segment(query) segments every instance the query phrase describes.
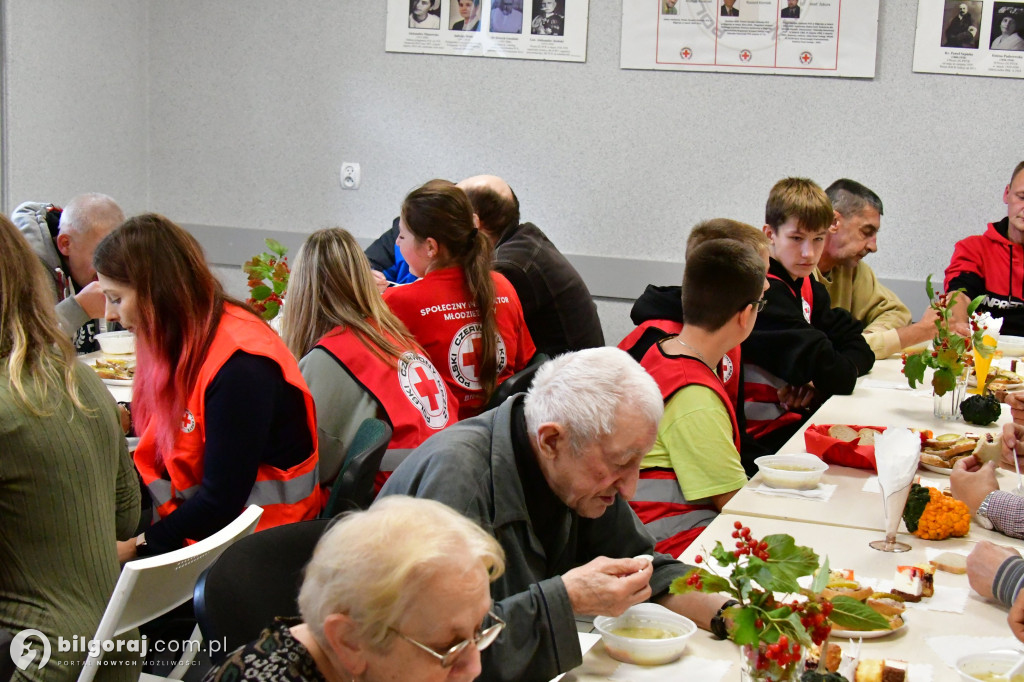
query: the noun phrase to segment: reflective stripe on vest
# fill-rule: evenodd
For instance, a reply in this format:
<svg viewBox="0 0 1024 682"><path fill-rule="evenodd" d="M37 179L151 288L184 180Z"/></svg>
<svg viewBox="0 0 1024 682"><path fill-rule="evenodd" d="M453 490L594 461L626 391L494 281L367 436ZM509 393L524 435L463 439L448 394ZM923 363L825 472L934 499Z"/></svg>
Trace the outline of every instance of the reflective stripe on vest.
<svg viewBox="0 0 1024 682"><path fill-rule="evenodd" d="M787 411L778 400L778 390L787 383L758 365L746 364L744 368L744 411L747 433L754 438L761 438L776 430L801 419L800 413Z"/></svg>
<svg viewBox="0 0 1024 682"><path fill-rule="evenodd" d="M297 504L310 496L319 484L319 474L318 468L288 480L262 480L255 483L245 505L258 505L264 507L275 504ZM170 481L163 479L157 479L148 484L147 488L156 506L161 506L175 498L181 501L189 500L198 492L201 486L197 485L181 491L173 491Z"/></svg>
<svg viewBox="0 0 1024 682"><path fill-rule="evenodd" d="M636 492L629 504L643 523L645 528L655 539L657 550L677 557L693 540L719 513L713 505L692 503L686 499L682 492L673 470L658 468L641 470Z"/></svg>

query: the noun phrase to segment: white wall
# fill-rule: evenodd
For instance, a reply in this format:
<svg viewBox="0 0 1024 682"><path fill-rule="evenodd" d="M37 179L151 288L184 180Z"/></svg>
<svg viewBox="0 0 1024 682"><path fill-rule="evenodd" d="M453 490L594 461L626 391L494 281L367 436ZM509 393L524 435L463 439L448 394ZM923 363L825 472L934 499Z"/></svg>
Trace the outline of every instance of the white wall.
<svg viewBox="0 0 1024 682"><path fill-rule="evenodd" d="M248 0L120 0L8 0L12 204L24 198L64 198L84 188L111 192L131 208L158 210L181 222L306 232L339 223L363 238L386 229L406 192L427 179L495 171L508 179L522 200L524 217L541 225L564 252L678 262L689 225L719 214L760 224L768 188L786 174L808 175L825 184L844 174L876 188L887 204L879 252L869 260L881 276L918 280L943 270L955 240L1006 214L1000 196L1011 169L1020 160L1019 119L1009 105L1020 102L1019 80L913 74L911 69L917 2L881 2L877 78L869 80L619 70L620 0L590 0L588 62L577 64L384 53L384 2ZM336 177L342 159L362 163L364 184L358 191L341 191ZM56 47L40 53L45 36L54 34Z"/></svg>
<svg viewBox="0 0 1024 682"><path fill-rule="evenodd" d="M147 78L149 31L147 3L131 0L6 0L3 5L5 11L6 123L7 128L5 173L8 192L3 209L8 215L18 203L28 200L64 203L78 193L96 191L112 195L131 213L149 206Z"/></svg>

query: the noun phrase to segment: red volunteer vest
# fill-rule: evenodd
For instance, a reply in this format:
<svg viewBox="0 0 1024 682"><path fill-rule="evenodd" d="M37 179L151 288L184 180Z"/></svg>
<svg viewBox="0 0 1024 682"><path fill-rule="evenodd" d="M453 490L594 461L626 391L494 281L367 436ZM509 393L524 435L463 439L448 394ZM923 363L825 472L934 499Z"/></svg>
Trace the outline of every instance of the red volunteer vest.
<svg viewBox="0 0 1024 682"><path fill-rule="evenodd" d="M799 421L804 417L801 413L784 410L778 400L778 390L786 383L758 366L748 365L744 370L745 377L744 390L744 411L747 433L755 439L761 438L778 429ZM788 289L794 297L800 300L805 320L810 324L813 308L813 293L812 276L808 276L803 279L799 294L787 284ZM782 279L775 275L768 273L767 278L786 283Z"/></svg>
<svg viewBox="0 0 1024 682"><path fill-rule="evenodd" d="M640 471L637 491L629 505L656 539L656 550L678 557L719 513L713 504L693 504L683 496L674 470L663 468L647 468ZM736 451L740 451L740 432L733 403L720 378L698 359L687 356L666 356L656 343L646 353L641 364L656 381L666 402L678 391L687 386L700 385L712 390L718 395L729 414Z"/></svg>
<svg viewBox="0 0 1024 682"><path fill-rule="evenodd" d="M356 381L372 394L390 421L393 431L389 449L414 449L431 435L457 421L457 405L440 374L428 358L411 349L405 351L397 361L385 362L372 353L353 332L335 330L320 340L317 345L328 352L343 365Z"/></svg>
<svg viewBox="0 0 1024 682"><path fill-rule="evenodd" d="M726 353L718 365L717 371L733 409L739 409L739 401L741 350L741 346L737 346ZM670 320L647 320L640 324L621 341L617 347L637 357L632 350L641 340L644 335L653 329L663 332L663 336L669 336L679 334L684 324Z"/></svg>
<svg viewBox="0 0 1024 682"><path fill-rule="evenodd" d="M285 380L302 391L306 409L306 419L314 447L310 457L286 471L261 463L247 504L257 504L265 509L256 530L314 518L322 508L318 472L317 434L314 403L296 362L279 336L257 318L236 306L227 304L192 391L187 400L185 413L171 452L163 458L162 466L157 463L153 429L148 427L142 435L134 456L136 466L153 500L155 515L160 518L168 516L195 493L202 481L205 444L205 394L208 386L225 362L238 350L272 359L280 366Z"/></svg>

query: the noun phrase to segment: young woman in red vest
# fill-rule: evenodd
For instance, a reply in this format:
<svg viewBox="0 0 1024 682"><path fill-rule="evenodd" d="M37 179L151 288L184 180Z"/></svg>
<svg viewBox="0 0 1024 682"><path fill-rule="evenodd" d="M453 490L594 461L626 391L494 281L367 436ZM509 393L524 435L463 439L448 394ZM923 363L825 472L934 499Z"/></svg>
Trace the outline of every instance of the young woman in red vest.
<svg viewBox="0 0 1024 682"><path fill-rule="evenodd" d="M283 332L284 341L295 356L317 405L321 475L326 482L335 479L358 427L367 418L380 417L394 428L389 450L413 449L433 434L457 420L457 406L444 381L410 333L385 304L374 283L369 264L354 238L344 229L334 228L314 232L303 244L293 265Z"/></svg>
<svg viewBox="0 0 1024 682"><path fill-rule="evenodd" d="M168 551L208 536L233 521L247 504L258 503L265 511L256 530L315 517L321 508L314 404L294 358L274 331L241 303L228 297L206 264L200 245L190 234L163 216L148 214L130 218L97 246L93 259L107 303L106 319L119 322L136 335L137 364L133 394L133 415L140 438L134 461L152 498L154 523L136 538L119 544L120 560Z"/></svg>
<svg viewBox="0 0 1024 682"><path fill-rule="evenodd" d="M386 290L383 298L412 333L439 370L458 401L460 419L478 414L498 384L527 365L536 350L524 320L521 305L515 290L505 277L492 271L492 248L488 239L477 229L472 204L462 190L446 180L431 180L408 195L403 203L397 244L412 273L422 278L415 282Z"/></svg>

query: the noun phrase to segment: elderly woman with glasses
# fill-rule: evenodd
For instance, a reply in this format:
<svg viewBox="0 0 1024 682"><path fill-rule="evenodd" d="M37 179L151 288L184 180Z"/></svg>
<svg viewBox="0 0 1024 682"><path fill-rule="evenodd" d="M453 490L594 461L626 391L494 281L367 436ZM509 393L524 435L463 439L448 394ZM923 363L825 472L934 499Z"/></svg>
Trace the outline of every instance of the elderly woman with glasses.
<svg viewBox="0 0 1024 682"><path fill-rule="evenodd" d="M343 680L470 681L481 673L480 653L500 636L505 623L491 613L490 583L504 572L504 554L496 540L468 519L439 502L396 496L378 501L369 510L346 515L323 535L306 570L298 600L303 623L290 623L281 618L252 643L234 652L221 666L206 677L207 682L242 679L263 680Z"/></svg>

